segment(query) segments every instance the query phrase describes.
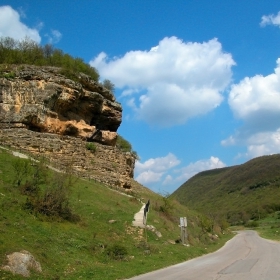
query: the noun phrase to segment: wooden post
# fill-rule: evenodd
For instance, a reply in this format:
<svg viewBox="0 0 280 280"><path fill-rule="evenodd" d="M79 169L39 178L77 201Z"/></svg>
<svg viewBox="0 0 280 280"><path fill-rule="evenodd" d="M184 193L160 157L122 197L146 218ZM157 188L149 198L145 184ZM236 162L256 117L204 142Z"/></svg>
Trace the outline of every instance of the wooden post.
<svg viewBox="0 0 280 280"><path fill-rule="evenodd" d="M180 222L181 234L181 238L183 246L185 243L186 245L187 235L187 221L186 217L180 217Z"/></svg>

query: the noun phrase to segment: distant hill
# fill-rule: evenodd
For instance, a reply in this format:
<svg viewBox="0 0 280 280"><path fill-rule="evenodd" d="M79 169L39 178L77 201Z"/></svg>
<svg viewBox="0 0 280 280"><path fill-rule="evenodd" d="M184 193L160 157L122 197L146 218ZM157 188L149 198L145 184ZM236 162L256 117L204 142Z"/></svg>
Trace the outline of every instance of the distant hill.
<svg viewBox="0 0 280 280"><path fill-rule="evenodd" d="M241 165L217 169L201 172L191 178L177 189L171 196L182 204L199 211L206 213L212 217L219 219L224 216L231 224L245 223L250 219L258 219L265 216L270 212L280 211L280 154L264 156L253 159Z"/></svg>

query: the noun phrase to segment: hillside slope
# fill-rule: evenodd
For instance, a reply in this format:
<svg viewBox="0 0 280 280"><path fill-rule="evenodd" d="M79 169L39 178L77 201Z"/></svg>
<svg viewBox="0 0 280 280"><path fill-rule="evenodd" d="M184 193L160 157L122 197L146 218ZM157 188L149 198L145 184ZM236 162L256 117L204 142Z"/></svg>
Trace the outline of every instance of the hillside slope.
<svg viewBox="0 0 280 280"><path fill-rule="evenodd" d="M264 216L268 213L280 210L280 154L264 156L253 159L241 165L212 170L201 172L191 178L177 189L171 196L176 199L182 204L194 209L207 213L213 217L226 217L229 222L233 224L246 222L250 219L257 219Z"/></svg>
<svg viewBox="0 0 280 280"><path fill-rule="evenodd" d="M216 227L211 232L204 228L200 227L201 221L206 221L203 216L175 202L168 200L140 185L136 187L137 193L133 193L129 196L115 191L94 180L76 178L69 169L67 173L58 173L48 169L42 163L19 158L12 156L10 152L4 149L0 149L0 279L21 279L21 278L1 269L6 263L6 255L23 250L29 251L42 266L42 273L32 272L30 279L103 279L122 279L180 262L214 250L221 246L230 235L221 234L220 228ZM150 230L146 232L140 228L133 227L132 222L134 215L142 206L140 199L145 202L150 198L151 206L148 215L148 224L153 226L161 233L162 237ZM188 247L175 242L180 236L179 219L182 215L188 217ZM52 203L58 199L61 208ZM48 200L51 194L52 200Z"/></svg>

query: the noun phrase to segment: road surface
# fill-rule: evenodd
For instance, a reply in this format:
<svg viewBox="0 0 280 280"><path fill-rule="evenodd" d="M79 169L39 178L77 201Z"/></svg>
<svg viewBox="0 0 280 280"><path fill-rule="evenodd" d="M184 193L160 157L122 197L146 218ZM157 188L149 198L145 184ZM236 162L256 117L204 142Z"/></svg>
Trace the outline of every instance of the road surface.
<svg viewBox="0 0 280 280"><path fill-rule="evenodd" d="M163 269L131 278L131 280L153 280L157 279L164 280L249 280L280 280L280 243L268 240L262 238L254 231L247 230L238 232L236 236L225 244L226 245L216 252L176 265Z"/></svg>

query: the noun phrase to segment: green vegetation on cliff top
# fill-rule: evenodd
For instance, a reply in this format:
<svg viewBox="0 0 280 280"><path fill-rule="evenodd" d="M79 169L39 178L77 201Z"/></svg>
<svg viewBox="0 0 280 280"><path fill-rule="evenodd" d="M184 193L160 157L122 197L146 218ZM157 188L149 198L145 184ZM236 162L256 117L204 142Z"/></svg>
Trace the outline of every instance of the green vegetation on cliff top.
<svg viewBox="0 0 280 280"><path fill-rule="evenodd" d="M83 61L83 59L79 58L75 58L59 49L54 48L52 45L48 44L41 46L34 41L28 38L24 40L19 41L9 37L0 37L0 64L26 64L40 66L50 66L61 67L63 70L63 74L75 78L75 74L81 72L90 76L93 80L98 81L99 75L96 69Z"/></svg>

